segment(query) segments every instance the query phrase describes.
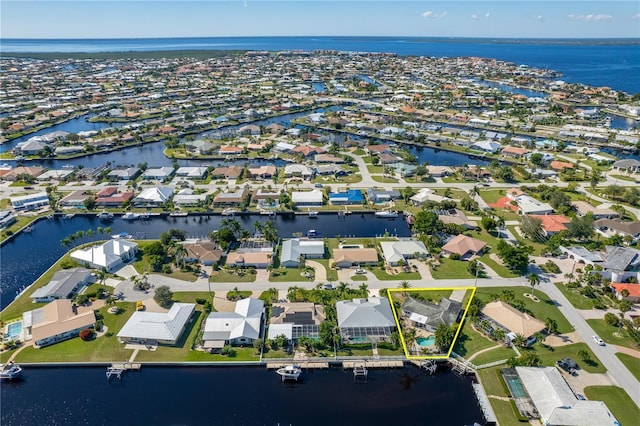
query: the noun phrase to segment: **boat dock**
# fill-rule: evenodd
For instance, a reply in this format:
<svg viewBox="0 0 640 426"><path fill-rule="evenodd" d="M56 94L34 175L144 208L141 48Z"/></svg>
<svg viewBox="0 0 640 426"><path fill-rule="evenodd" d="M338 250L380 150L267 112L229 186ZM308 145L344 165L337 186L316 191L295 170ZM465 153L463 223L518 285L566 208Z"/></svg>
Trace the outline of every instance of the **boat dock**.
<svg viewBox="0 0 640 426"><path fill-rule="evenodd" d="M354 369L359 366L364 362L364 366L367 368L401 368L404 366L404 362L400 360L379 361L344 361L342 364L343 369Z"/></svg>
<svg viewBox="0 0 640 426"><path fill-rule="evenodd" d="M122 378L122 374L128 371L140 371L142 364L140 363L122 362L124 363L114 363L109 367L107 369L106 373L107 381L114 377L120 380Z"/></svg>
<svg viewBox="0 0 640 426"><path fill-rule="evenodd" d="M480 407L483 413L485 420L487 424L497 424L497 419L489 400L487 395L482 385L477 383L472 384L474 393L478 401Z"/></svg>
<svg viewBox="0 0 640 426"><path fill-rule="evenodd" d="M302 369L329 369L329 362L302 362L296 362L297 366ZM267 369L280 369L291 363L283 363L279 362L277 363L267 363L266 365Z"/></svg>

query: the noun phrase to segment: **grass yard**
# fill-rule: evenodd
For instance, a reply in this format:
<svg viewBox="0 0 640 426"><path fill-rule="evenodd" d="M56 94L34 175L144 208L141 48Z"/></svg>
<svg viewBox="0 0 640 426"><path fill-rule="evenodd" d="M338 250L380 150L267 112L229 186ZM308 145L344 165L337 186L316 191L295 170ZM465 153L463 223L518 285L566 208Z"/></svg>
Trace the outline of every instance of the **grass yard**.
<svg viewBox="0 0 640 426"><path fill-rule="evenodd" d="M494 270L500 277L507 278L512 278L520 276L519 274L511 270L505 266L498 263L490 257L490 253L486 253L481 256L479 260L490 268Z"/></svg>
<svg viewBox="0 0 640 426"><path fill-rule="evenodd" d="M174 292L173 295L172 300L176 302L185 303L197 303L195 299L203 299L207 300L211 302L215 296L215 294L212 290L212 292Z"/></svg>
<svg viewBox="0 0 640 426"><path fill-rule="evenodd" d="M256 274L252 274L244 271L243 275L233 272L229 272L222 270L217 271L213 271L210 277L210 282L223 283L235 283L254 282L256 279Z"/></svg>
<svg viewBox="0 0 640 426"><path fill-rule="evenodd" d="M527 309L530 310L534 317L544 322L548 317L554 319L557 323L558 333L562 334L575 330L545 293L535 289L535 295L541 300L536 303L522 294L531 292L530 287L495 287L491 288L478 288L475 297L481 298L485 302L490 301L488 296L492 293L500 294L504 290L514 291L516 299L522 301Z"/></svg>
<svg viewBox="0 0 640 426"><path fill-rule="evenodd" d="M463 326L454 345L453 351L464 358L468 358L473 354L479 351L496 345L498 342L493 341L482 335L473 329L469 321L465 321Z"/></svg>
<svg viewBox="0 0 640 426"><path fill-rule="evenodd" d="M618 352L615 354L631 373L635 376L637 380L640 380L640 359L624 353Z"/></svg>
<svg viewBox="0 0 640 426"><path fill-rule="evenodd" d="M584 389L585 396L590 400L600 400L604 402L621 425L633 425L637 423L640 418L640 409L622 388L613 386L589 386Z"/></svg>
<svg viewBox="0 0 640 426"><path fill-rule="evenodd" d="M103 322L111 335L98 337L90 341L83 341L78 337L39 349L31 347L26 348L17 355L16 362L20 363L41 362L121 362L131 357L132 351L124 348L124 344L118 342L116 335L135 311L135 304L128 302L120 302L116 305L121 309L121 313L115 315L107 312L108 307L104 307L99 310L104 316Z"/></svg>
<svg viewBox="0 0 640 426"><path fill-rule="evenodd" d="M507 225L507 228L516 239L520 242L533 248L532 256L541 256L542 252L548 250L548 247L543 244L539 243L527 238L523 238L516 230L516 225Z"/></svg>
<svg viewBox="0 0 640 426"><path fill-rule="evenodd" d="M310 279L301 275L301 273L305 272L305 269L289 268L277 268L272 270L269 276L269 281L274 282L290 282L311 281Z"/></svg>
<svg viewBox="0 0 640 426"><path fill-rule="evenodd" d="M560 283L555 283L556 288L557 287L576 309L592 309L594 304L595 299L591 299L584 296L579 293L578 288L573 289L569 288L565 285Z"/></svg>
<svg viewBox="0 0 640 426"><path fill-rule="evenodd" d="M186 361L191 352L198 352L191 349L192 344L198 332L201 321L205 320L206 316L200 311L196 310L193 314L185 329L177 343L172 346L158 346L155 351L140 351L134 361Z"/></svg>
<svg viewBox="0 0 640 426"><path fill-rule="evenodd" d="M329 281L337 281L338 279L338 274L336 270L331 268L329 264L330 260L331 259L313 259L313 261L319 263L323 265L325 269L328 282Z"/></svg>
<svg viewBox="0 0 640 426"><path fill-rule="evenodd" d="M507 392L500 376L500 369L503 367L498 366L480 370L477 373L487 394L502 397L508 397ZM490 397L490 402L495 413L499 424L503 426L520 426L524 423L520 423L517 418L509 401L501 400Z"/></svg>
<svg viewBox="0 0 640 426"><path fill-rule="evenodd" d="M618 332L618 327L608 326L603 319L587 319L588 323L596 333L600 337L608 344L619 345L634 349L638 349L624 328L621 329L621 337L613 334Z"/></svg>
<svg viewBox="0 0 640 426"><path fill-rule="evenodd" d="M368 280L366 276L367 275L354 275L350 277L350 280L356 282L361 282L366 281Z"/></svg>
<svg viewBox="0 0 640 426"><path fill-rule="evenodd" d="M371 178L373 180L380 183L395 183L399 182L399 179L393 177L385 176L372 175Z"/></svg>
<svg viewBox="0 0 640 426"><path fill-rule="evenodd" d="M492 204L496 203L499 199L505 196L506 196L506 191L504 189L496 190L483 190L483 189L479 191L479 196L488 204Z"/></svg>
<svg viewBox="0 0 640 426"><path fill-rule="evenodd" d="M380 348L378 348L378 354L381 356L402 356L405 354L403 349L401 348L395 350Z"/></svg>
<svg viewBox="0 0 640 426"><path fill-rule="evenodd" d="M500 346L500 347L490 350L479 355L470 361L477 366L494 362L507 359L511 357L516 355L515 351L509 347Z"/></svg>
<svg viewBox="0 0 640 426"><path fill-rule="evenodd" d="M418 272L400 272L396 274L389 274L384 268L374 267L369 269L379 280L401 280L399 281L408 280L418 280L422 278Z"/></svg>
<svg viewBox="0 0 640 426"><path fill-rule="evenodd" d="M236 354L232 356L217 354L210 354L206 352L194 350L191 350L186 354L185 361L194 362L231 362L235 361L240 362L253 361L258 362L260 359L259 353L252 347L244 348L238 347L234 347Z"/></svg>
<svg viewBox="0 0 640 426"><path fill-rule="evenodd" d="M457 279L474 278L467 270L467 262L460 260L454 260L447 258L441 258L438 266L431 265L431 272L434 279Z"/></svg>

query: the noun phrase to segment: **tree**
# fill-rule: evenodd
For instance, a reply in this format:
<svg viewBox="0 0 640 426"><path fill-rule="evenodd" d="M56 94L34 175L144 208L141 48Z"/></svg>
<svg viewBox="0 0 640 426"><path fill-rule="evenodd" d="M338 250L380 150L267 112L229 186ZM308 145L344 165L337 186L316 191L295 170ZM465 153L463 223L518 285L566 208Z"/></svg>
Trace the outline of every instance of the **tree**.
<svg viewBox="0 0 640 426"><path fill-rule="evenodd" d="M520 219L520 228L524 235L531 239L535 241L540 241L544 240L544 234L542 226L542 221L538 218L526 215L522 215Z"/></svg>
<svg viewBox="0 0 640 426"><path fill-rule="evenodd" d="M173 294L168 286L161 286L156 289L154 297L154 301L160 306L164 308L170 308L173 303L172 298Z"/></svg>
<svg viewBox="0 0 640 426"><path fill-rule="evenodd" d="M413 189L409 186L408 186L404 188L401 193L405 203L408 203L410 197L414 195L414 193Z"/></svg>
<svg viewBox="0 0 640 426"><path fill-rule="evenodd" d="M523 273L526 271L529 263L529 254L532 250L531 247L524 245L518 242L516 245L511 245L502 240L500 240L497 245L497 254L509 269Z"/></svg>
<svg viewBox="0 0 640 426"><path fill-rule="evenodd" d="M534 292L534 287L540 284L540 279L539 274L531 272L527 277L527 278L532 290L532 294L536 294Z"/></svg>
<svg viewBox="0 0 640 426"><path fill-rule="evenodd" d="M259 353L263 345L263 340L261 339L255 339L253 343L253 346L256 351L256 353Z"/></svg>
<svg viewBox="0 0 640 426"><path fill-rule="evenodd" d="M447 353L453 342L457 328L456 324L450 326L441 322L438 326L435 332L435 344L441 353L442 352Z"/></svg>
<svg viewBox="0 0 640 426"><path fill-rule="evenodd" d="M488 232L490 232L496 229L497 227L497 221L492 218L486 216L481 218L481 225L483 229L484 229Z"/></svg>
<svg viewBox="0 0 640 426"><path fill-rule="evenodd" d="M470 274L475 277L480 275L484 268L482 264L478 261L478 260L474 259L467 263L467 269Z"/></svg>
<svg viewBox="0 0 640 426"><path fill-rule="evenodd" d="M431 211L422 210L414 216L414 221L413 230L418 233L426 235L431 235L442 228L443 222L439 219L437 214Z"/></svg>
<svg viewBox="0 0 640 426"><path fill-rule="evenodd" d="M529 160L532 164L538 167L540 167L542 166L544 157L542 153L534 153L530 155Z"/></svg>
<svg viewBox="0 0 640 426"><path fill-rule="evenodd" d="M408 281L404 280L399 284L399 288L401 288L405 291L402 292L403 296L406 296L407 292L406 291L407 290L411 287L411 285Z"/></svg>
<svg viewBox="0 0 640 426"><path fill-rule="evenodd" d="M592 362L589 351L585 350L586 349L582 349L578 351L578 355L583 362L587 363L587 364Z"/></svg>
<svg viewBox="0 0 640 426"><path fill-rule="evenodd" d="M526 342L526 338L523 334L519 333L517 333L513 339L512 341L515 346L519 346L522 347L524 346Z"/></svg>
<svg viewBox="0 0 640 426"><path fill-rule="evenodd" d="M545 321L545 325L547 330L549 333L550 334L557 334L557 323L554 319L550 318L547 318Z"/></svg>
<svg viewBox="0 0 640 426"><path fill-rule="evenodd" d="M514 179L514 174L512 168L507 166L501 166L495 173L495 177L505 182L512 182Z"/></svg>
<svg viewBox="0 0 640 426"><path fill-rule="evenodd" d="M102 268L97 270L96 271L96 276L98 280L99 283L102 284L103 290L105 289L105 284L106 272L104 268Z"/></svg>
<svg viewBox="0 0 640 426"><path fill-rule="evenodd" d="M570 238L583 239L589 239L594 233L594 219L592 214L589 213L581 217L577 216L573 217L568 225L566 230L568 230L567 234Z"/></svg>
<svg viewBox="0 0 640 426"><path fill-rule="evenodd" d="M360 291L363 298L368 298L369 294L368 286L366 283L362 283L359 287L359 291Z"/></svg>

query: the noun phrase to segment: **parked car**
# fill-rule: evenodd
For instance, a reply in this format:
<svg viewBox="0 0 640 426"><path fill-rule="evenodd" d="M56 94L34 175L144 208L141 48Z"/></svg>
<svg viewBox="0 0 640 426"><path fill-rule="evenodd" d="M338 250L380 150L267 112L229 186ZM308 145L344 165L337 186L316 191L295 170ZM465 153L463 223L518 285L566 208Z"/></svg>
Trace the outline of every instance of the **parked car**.
<svg viewBox="0 0 640 426"><path fill-rule="evenodd" d="M362 269L356 269L355 272L355 274L366 274L367 272L366 270Z"/></svg>
<svg viewBox="0 0 640 426"><path fill-rule="evenodd" d="M323 186L323 184L319 183L315 183L314 186L316 188L322 188Z"/></svg>
<svg viewBox="0 0 640 426"><path fill-rule="evenodd" d="M328 290L332 290L336 288L332 285L334 284L328 283L324 283L323 285L323 289Z"/></svg>
<svg viewBox="0 0 640 426"><path fill-rule="evenodd" d="M593 339L599 346L605 346L605 343L599 336L595 335L594 334Z"/></svg>
<svg viewBox="0 0 640 426"><path fill-rule="evenodd" d="M567 357L564 358L556 362L557 366L561 368L571 374L574 374L578 367L577 363L571 359Z"/></svg>

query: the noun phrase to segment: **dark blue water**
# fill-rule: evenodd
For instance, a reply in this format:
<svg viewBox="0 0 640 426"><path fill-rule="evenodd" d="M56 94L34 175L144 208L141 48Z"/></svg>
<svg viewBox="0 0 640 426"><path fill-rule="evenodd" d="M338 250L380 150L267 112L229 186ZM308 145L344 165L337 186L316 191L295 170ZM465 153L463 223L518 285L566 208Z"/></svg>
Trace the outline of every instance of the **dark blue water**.
<svg viewBox="0 0 640 426"><path fill-rule="evenodd" d="M493 58L561 72L565 81L596 86L606 86L631 93L640 93L640 43L639 39L627 40L605 40L591 39L585 40L535 39L486 39L395 37L207 37L199 38L115 39L75 39L71 40L49 39L2 39L2 52L88 52L125 51L182 50L221 50L225 49L256 50L327 50L381 52L389 52L401 55L415 55L443 57L471 56Z"/></svg>
<svg viewBox="0 0 640 426"><path fill-rule="evenodd" d="M413 367L393 370L370 370L367 383L355 383L351 372L337 368L321 371L305 372L299 384L283 384L275 372L262 367L145 367L138 372L126 374L121 382L105 380L105 368L69 368L65 369L25 368L23 382L1 384L2 405L1 422L3 426L42 425L241 425L294 425L392 425L397 424L463 426L483 419L470 386L471 380L444 372L430 376ZM61 380L71 385L61 387Z"/></svg>
<svg viewBox="0 0 640 426"><path fill-rule="evenodd" d="M431 148L412 146L408 146L408 151L417 157L418 163L422 164L425 163L429 165L450 166L458 166L466 164L473 165L489 165L488 161L483 160L476 158L470 158L469 156L455 152L445 151Z"/></svg>
<svg viewBox="0 0 640 426"><path fill-rule="evenodd" d="M33 282L69 249L62 246L60 241L77 231L96 230L100 227L112 227L108 234L97 234L76 242L79 244L101 239L108 239L112 235L125 232L139 239L158 239L161 233L171 228L183 229L192 237L206 237L211 231L219 229L221 221L226 217L218 216L158 217L143 221L126 221L117 217L111 222L103 222L93 215L82 216L77 214L73 219L67 220L60 218L53 220L44 219L36 223L32 232L19 234L0 248L0 256L2 263L0 270L0 309L4 309L16 296L19 291ZM307 216L278 216L274 221L280 237L289 238L295 233L305 233L310 229L315 229L324 237L348 236L363 237L373 237L387 233L400 236L410 236L411 232L403 218L384 219L376 218L371 214L352 214L341 219L335 214L320 214L317 219L311 219ZM244 228L253 233L255 221L266 222L269 217L257 215L236 216L236 218ZM34 248L38 249L38 255L34 256Z"/></svg>

